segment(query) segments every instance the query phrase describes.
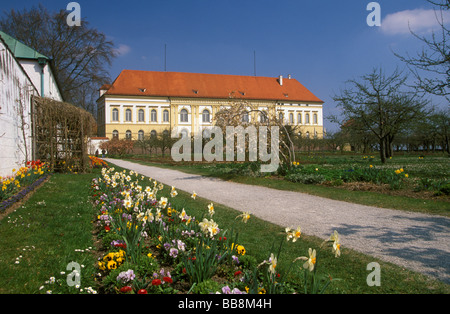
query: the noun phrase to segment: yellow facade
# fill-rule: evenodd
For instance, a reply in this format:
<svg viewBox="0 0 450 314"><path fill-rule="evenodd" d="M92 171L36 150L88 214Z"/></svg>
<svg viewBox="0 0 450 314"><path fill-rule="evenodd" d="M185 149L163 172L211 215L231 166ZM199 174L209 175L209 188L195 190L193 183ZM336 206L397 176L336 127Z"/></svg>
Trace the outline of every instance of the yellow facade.
<svg viewBox="0 0 450 314"><path fill-rule="evenodd" d="M215 114L222 108L234 105L229 99L187 98L128 96L102 95L98 101L98 135L112 139L116 134L119 139L128 138L135 140L152 133L159 134L166 131L170 134L174 129L180 132L184 132L190 135L194 135L198 132L213 126ZM297 126L296 130L304 137L311 137L323 138L323 121L322 104L312 103L277 103L273 101L256 100L245 102L250 106L266 112L270 115L275 114L279 117L283 117L285 124ZM249 116L250 122L259 120L259 112L251 112Z"/></svg>

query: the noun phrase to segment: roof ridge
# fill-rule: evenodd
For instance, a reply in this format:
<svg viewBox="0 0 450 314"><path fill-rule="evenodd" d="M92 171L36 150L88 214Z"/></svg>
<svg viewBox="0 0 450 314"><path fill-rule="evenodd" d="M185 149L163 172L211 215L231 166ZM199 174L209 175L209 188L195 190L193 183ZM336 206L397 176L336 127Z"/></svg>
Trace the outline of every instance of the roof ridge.
<svg viewBox="0 0 450 314"><path fill-rule="evenodd" d="M28 59L32 59L45 58L50 61L50 58L44 55L32 48L10 35L2 31L0 31L0 35L4 41L16 58Z"/></svg>

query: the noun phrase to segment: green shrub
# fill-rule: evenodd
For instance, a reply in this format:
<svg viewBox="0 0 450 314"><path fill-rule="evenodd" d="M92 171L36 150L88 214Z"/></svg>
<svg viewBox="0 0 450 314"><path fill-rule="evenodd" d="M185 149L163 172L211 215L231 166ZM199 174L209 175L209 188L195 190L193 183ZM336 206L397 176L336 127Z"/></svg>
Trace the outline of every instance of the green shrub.
<svg viewBox="0 0 450 314"><path fill-rule="evenodd" d="M325 181L325 177L319 174L308 174L298 173L294 173L286 176L285 179L292 182L296 182L306 184L320 184L324 182Z"/></svg>
<svg viewBox="0 0 450 314"><path fill-rule="evenodd" d="M440 192L446 195L450 195L450 183L448 183L446 184L439 189Z"/></svg>

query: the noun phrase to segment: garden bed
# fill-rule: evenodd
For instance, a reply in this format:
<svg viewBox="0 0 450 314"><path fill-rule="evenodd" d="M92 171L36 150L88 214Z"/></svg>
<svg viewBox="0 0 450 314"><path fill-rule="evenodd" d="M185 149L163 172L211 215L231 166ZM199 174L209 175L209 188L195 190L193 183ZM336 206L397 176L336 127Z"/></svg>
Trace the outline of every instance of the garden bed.
<svg viewBox="0 0 450 314"><path fill-rule="evenodd" d="M39 160L27 162L25 166L21 167L16 172L16 168L12 170L12 175L7 177L1 178L0 176L0 219L7 209L9 209L23 199L36 188L40 186L47 179L49 172L47 164Z"/></svg>
<svg viewBox="0 0 450 314"><path fill-rule="evenodd" d="M51 174L47 174L42 177L38 179L31 184L25 187L20 190L16 194L5 200L0 203L0 220L18 207L22 205L28 198L50 178Z"/></svg>
<svg viewBox="0 0 450 314"><path fill-rule="evenodd" d="M376 184L369 182L347 182L340 185L335 185L330 182L326 182L322 185L332 186L336 188L343 189L351 191L368 191L377 192L389 195L398 196L403 196L417 199L445 201L450 202L450 195L438 194L434 191L428 190L424 190L416 191L412 188L404 189L393 190L388 184Z"/></svg>
<svg viewBox="0 0 450 314"><path fill-rule="evenodd" d="M316 277L316 250L310 249L308 255L297 258L292 263L300 264L295 273L290 273L291 266L281 270L277 263L284 242L295 241L302 235L300 230L285 229L285 236L267 255L266 259L259 260L247 253L233 229L223 229L214 220L214 204L210 203L200 217L190 216L188 208L175 202L178 193L175 187L164 187L162 184L131 172L118 172L113 169L103 168L101 177L94 179L92 185L92 200L97 212L95 237L98 253L99 289L100 293L144 293L163 294L196 293L256 294L261 293L323 293L333 280ZM329 238L336 258L340 255L339 237L336 233ZM250 215L245 212L234 218L241 224L249 223ZM195 199L195 192L191 197Z"/></svg>

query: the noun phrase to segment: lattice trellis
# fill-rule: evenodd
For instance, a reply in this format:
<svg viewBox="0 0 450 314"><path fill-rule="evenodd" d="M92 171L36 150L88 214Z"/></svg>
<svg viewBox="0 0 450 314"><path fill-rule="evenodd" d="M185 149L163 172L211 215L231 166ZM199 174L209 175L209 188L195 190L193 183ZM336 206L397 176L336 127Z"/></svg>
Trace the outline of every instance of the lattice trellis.
<svg viewBox="0 0 450 314"><path fill-rule="evenodd" d="M89 161L87 153L87 138L91 135L95 125L95 120L91 114L84 110L68 103L56 101L51 99L33 96L31 113L33 144L33 154L35 158L48 163L53 171L61 171L84 172L89 168Z"/></svg>

